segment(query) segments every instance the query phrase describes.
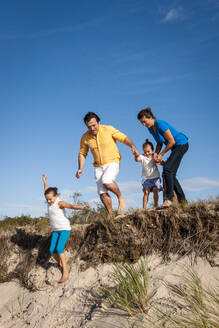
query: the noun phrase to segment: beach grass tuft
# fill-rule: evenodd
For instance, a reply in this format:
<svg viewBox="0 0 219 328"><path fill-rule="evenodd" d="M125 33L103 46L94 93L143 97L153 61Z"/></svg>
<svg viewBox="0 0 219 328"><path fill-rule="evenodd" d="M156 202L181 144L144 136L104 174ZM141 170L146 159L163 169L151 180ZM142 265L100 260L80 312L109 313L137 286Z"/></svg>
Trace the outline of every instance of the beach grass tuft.
<svg viewBox="0 0 219 328"><path fill-rule="evenodd" d="M103 295L106 297L111 304L117 306L123 310L127 311L130 316L133 316L140 312L141 313L145 312L147 308L149 300L148 294L149 282L148 268L146 263L142 259L138 264L134 265L129 263L117 264L114 265L114 271L111 278L113 283L116 287L104 287L102 290Z"/></svg>

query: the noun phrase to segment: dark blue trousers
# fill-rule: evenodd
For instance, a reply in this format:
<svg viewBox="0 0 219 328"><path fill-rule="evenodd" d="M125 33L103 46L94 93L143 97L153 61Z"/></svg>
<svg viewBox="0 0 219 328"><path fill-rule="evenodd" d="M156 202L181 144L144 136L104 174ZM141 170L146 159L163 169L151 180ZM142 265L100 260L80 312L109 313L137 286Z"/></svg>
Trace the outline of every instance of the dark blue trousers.
<svg viewBox="0 0 219 328"><path fill-rule="evenodd" d="M177 145L172 147L171 153L164 165L163 172L163 176L164 196L164 200L171 200L172 202L174 195L174 190L176 194L179 202L181 202L186 199L185 195L179 182L176 177L176 174L182 159L184 155L187 151L189 147L188 143L184 145Z"/></svg>

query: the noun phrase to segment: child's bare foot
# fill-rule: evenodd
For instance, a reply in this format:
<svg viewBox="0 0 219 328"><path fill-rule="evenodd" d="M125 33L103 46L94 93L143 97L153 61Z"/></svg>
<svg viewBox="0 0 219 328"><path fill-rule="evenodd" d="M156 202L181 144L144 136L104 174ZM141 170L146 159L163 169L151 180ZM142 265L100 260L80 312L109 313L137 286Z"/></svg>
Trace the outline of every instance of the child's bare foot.
<svg viewBox="0 0 219 328"><path fill-rule="evenodd" d="M122 214L125 208L125 200L123 196L120 196L118 200L119 201L118 214Z"/></svg>
<svg viewBox="0 0 219 328"><path fill-rule="evenodd" d="M67 272L63 272L63 274L61 280L60 279L59 283L63 283L68 280L69 276L69 273Z"/></svg>

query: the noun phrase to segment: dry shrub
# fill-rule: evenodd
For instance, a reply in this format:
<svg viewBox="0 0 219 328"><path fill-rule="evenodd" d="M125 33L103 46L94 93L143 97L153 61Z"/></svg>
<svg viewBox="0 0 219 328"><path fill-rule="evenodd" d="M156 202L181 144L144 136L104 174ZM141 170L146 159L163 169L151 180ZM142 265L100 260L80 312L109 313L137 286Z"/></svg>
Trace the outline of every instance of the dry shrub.
<svg viewBox="0 0 219 328"><path fill-rule="evenodd" d="M102 220L98 220L86 227L84 237L79 249L79 256L84 262L85 267L102 263L118 261L120 262L128 260L134 262L138 260L140 256L150 255L156 253L162 256L164 260L169 260L172 254L178 254L179 257L186 255L192 254L196 257L205 257L214 266L214 258L218 250L219 214L219 202L213 202L211 203L202 203L189 205L183 210L179 207L174 207L160 211L153 210L149 211L137 211L124 217L119 217L112 221Z"/></svg>
<svg viewBox="0 0 219 328"><path fill-rule="evenodd" d="M140 257L150 255L156 253L163 257L164 261L168 261L172 254L178 254L179 257L186 255L192 254L196 257L201 257L205 258L213 265L215 265L215 256L218 251L219 211L219 200L214 201L194 203L183 207L174 207L160 211L155 210L145 211L136 211L121 217L121 216L111 220L106 220L105 213L101 219L98 212L94 220L95 213L92 213L93 223L80 225L73 225L72 233L67 244L68 251L72 252L72 259L78 257L81 261L81 270L104 263L117 262L137 262ZM33 219L27 217L23 217L19 220L10 218L0 222L0 241L1 245L0 252L1 263L0 270L0 282L9 280L15 277L20 279L24 285L29 271L37 264L47 267L49 256L49 248L51 229L47 218ZM13 271L8 275L8 264L11 254L16 251L20 258L19 263ZM37 255L33 252L34 249L37 250Z"/></svg>

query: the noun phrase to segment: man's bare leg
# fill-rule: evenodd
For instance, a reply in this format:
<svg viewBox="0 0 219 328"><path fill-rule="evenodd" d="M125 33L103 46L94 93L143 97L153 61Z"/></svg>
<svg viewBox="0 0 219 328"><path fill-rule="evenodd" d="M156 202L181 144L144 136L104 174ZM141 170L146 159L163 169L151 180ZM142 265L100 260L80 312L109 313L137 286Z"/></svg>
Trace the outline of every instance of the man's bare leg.
<svg viewBox="0 0 219 328"><path fill-rule="evenodd" d="M114 182L110 184L104 184L104 185L108 190L112 192L117 196L119 204L118 209L118 214L120 214L124 211L125 207L125 200L121 193L119 188L117 184L115 183L117 182Z"/></svg>
<svg viewBox="0 0 219 328"><path fill-rule="evenodd" d="M112 200L109 194L107 193L102 193L101 195L100 193L100 198L102 202L109 214L109 218L112 214Z"/></svg>
<svg viewBox="0 0 219 328"><path fill-rule="evenodd" d="M61 260L63 272L61 280L60 279L59 283L63 283L64 282L68 279L69 275L68 269L67 267L67 263L65 255L65 253L62 253L58 255L60 258L60 262Z"/></svg>

